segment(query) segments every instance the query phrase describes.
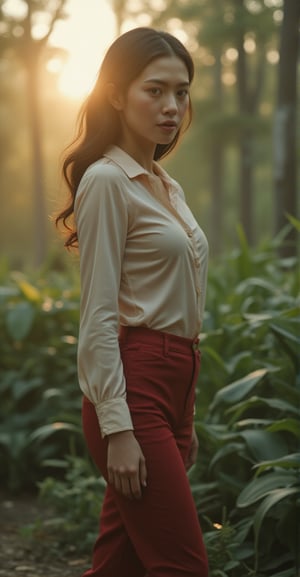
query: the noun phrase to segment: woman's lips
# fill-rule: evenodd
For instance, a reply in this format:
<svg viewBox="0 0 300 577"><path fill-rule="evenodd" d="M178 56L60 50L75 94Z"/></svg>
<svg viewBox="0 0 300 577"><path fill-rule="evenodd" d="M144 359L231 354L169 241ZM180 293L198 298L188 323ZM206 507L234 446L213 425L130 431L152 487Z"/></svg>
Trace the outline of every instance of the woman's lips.
<svg viewBox="0 0 300 577"><path fill-rule="evenodd" d="M158 125L160 129L161 129L166 132L168 132L168 133L173 131L177 128L177 124L172 122L164 122L166 123L161 123Z"/></svg>

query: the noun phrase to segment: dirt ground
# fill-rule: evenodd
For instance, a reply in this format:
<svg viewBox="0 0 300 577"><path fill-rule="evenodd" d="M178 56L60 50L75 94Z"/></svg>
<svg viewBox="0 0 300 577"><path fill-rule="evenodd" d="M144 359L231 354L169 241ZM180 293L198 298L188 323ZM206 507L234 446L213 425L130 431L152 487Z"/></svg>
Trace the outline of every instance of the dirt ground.
<svg viewBox="0 0 300 577"><path fill-rule="evenodd" d="M80 577L89 564L89 559L78 555L75 549L60 552L59 544L52 540L50 544L46 530L47 522L51 522L51 511L42 510L38 501L31 496L13 499L9 498L1 498L0 507L0 577L18 576L23 577ZM37 535L34 540L28 527L33 524L38 525Z"/></svg>

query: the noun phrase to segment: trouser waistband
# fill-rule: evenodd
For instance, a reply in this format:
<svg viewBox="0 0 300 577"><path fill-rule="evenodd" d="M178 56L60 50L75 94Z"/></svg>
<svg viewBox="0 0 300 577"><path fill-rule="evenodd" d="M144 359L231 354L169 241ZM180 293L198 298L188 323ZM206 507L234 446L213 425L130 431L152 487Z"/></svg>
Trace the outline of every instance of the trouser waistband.
<svg viewBox="0 0 300 577"><path fill-rule="evenodd" d="M165 350L171 350L181 352L185 352L198 350L199 341L199 337L192 338L188 338L157 330L152 329L145 327L126 326L122 325L119 332L119 340L121 344L140 341L138 342L145 344L160 345Z"/></svg>

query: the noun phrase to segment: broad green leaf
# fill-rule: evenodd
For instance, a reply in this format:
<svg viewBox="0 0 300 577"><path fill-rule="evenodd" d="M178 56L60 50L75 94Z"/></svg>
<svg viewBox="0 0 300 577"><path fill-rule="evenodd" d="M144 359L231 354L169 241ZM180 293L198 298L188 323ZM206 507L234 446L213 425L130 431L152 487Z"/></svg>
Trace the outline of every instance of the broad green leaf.
<svg viewBox="0 0 300 577"><path fill-rule="evenodd" d="M35 430L30 436L30 441L43 441L51 435L60 431L80 432L80 429L72 424L60 422L56 422L51 424L42 426Z"/></svg>
<svg viewBox="0 0 300 577"><path fill-rule="evenodd" d="M239 431L239 430L247 428L264 428L273 423L273 420L269 419L251 418L247 418L249 419L244 419L234 423L235 430Z"/></svg>
<svg viewBox="0 0 300 577"><path fill-rule="evenodd" d="M270 399L264 398L262 400L264 404L268 405L269 407L277 409L280 411L286 412L290 412L299 416L299 407L295 406L294 406L290 403L280 399L274 398L275 399L268 398Z"/></svg>
<svg viewBox="0 0 300 577"><path fill-rule="evenodd" d="M242 294L250 289L254 290L258 288L261 288L272 294L277 292L277 286L261 278L257 277L252 277L246 279L237 286L236 291L237 294Z"/></svg>
<svg viewBox="0 0 300 577"><path fill-rule="evenodd" d="M240 452L244 452L244 447L243 443L239 443L238 442L234 443L229 443L225 444L220 450L219 449L212 459L210 463L209 470L210 470L214 467L216 463L231 454L239 454Z"/></svg>
<svg viewBox="0 0 300 577"><path fill-rule="evenodd" d="M249 506L265 496L275 489L289 487L297 482L297 476L293 473L281 471L266 474L262 477L253 479L242 491L238 497L237 502L237 506L241 508Z"/></svg>
<svg viewBox="0 0 300 577"><path fill-rule="evenodd" d="M267 369L260 369L250 373L244 377L226 386L217 392L211 405L210 409L213 410L219 403L232 404L237 402L244 398L264 377L268 371Z"/></svg>
<svg viewBox="0 0 300 577"><path fill-rule="evenodd" d="M245 517L235 525L236 534L235 537L235 541L239 543L240 545L244 543L253 525L253 518L251 517ZM253 552L253 544L248 541L244 546L247 550L249 553L249 547L251 547L251 551Z"/></svg>
<svg viewBox="0 0 300 577"><path fill-rule="evenodd" d="M234 372L239 365L244 362L252 362L252 355L250 351L241 351L243 352L238 352L237 354L232 356L226 363L227 371L230 374L234 373Z"/></svg>
<svg viewBox="0 0 300 577"><path fill-rule="evenodd" d="M236 567L238 567L240 565L239 561L235 560L231 560L226 563L225 562L224 570L227 571L225 572L230 571Z"/></svg>
<svg viewBox="0 0 300 577"><path fill-rule="evenodd" d="M24 397L26 395L37 389L41 386L42 382L41 378L36 377L36 378L29 379L29 377L27 380L23 379L17 379L13 382L11 387L14 399L17 401Z"/></svg>
<svg viewBox="0 0 300 577"><path fill-rule="evenodd" d="M244 313L243 315L243 319L244 318L251 323L260 324L272 319L273 317L274 316L270 313Z"/></svg>
<svg viewBox="0 0 300 577"><path fill-rule="evenodd" d="M298 322L300 322L300 306L295 306L295 307L288 310L284 310L283 314L281 318L288 319L294 319Z"/></svg>
<svg viewBox="0 0 300 577"><path fill-rule="evenodd" d="M28 437L24 435L23 431L16 431L14 432L0 435L0 445L2 444L6 449L9 455L11 461L17 460L23 456L28 445L29 444Z"/></svg>
<svg viewBox="0 0 300 577"><path fill-rule="evenodd" d="M66 469L69 467L69 463L65 460L59 459L47 459L43 461L42 464L45 467L50 467L57 468Z"/></svg>
<svg viewBox="0 0 300 577"><path fill-rule="evenodd" d="M234 473L231 475L220 472L219 475L220 486L224 489L224 487L229 488L231 494L233 491L237 494L240 493L244 485L244 482L239 479Z"/></svg>
<svg viewBox="0 0 300 577"><path fill-rule="evenodd" d="M254 516L255 549L258 550L258 544L259 536L262 524L266 516L271 509L281 501L286 498L291 497L295 498L300 495L300 489L296 487L277 489L271 492L263 501L258 508Z"/></svg>
<svg viewBox="0 0 300 577"><path fill-rule="evenodd" d="M205 437L211 438L214 441L227 441L236 438L236 433L231 433L225 425L222 425L205 423L196 419L195 422L195 426L197 433Z"/></svg>
<svg viewBox="0 0 300 577"><path fill-rule="evenodd" d="M254 555L254 549L253 545L248 543L249 544L239 544L239 545L235 553L236 558L241 561L248 559ZM251 525L252 527L252 523L251 521Z"/></svg>
<svg viewBox="0 0 300 577"><path fill-rule="evenodd" d="M299 439L300 439L300 421L292 418L285 418L287 419L282 419L268 426L267 430L272 432L283 431L287 431L293 434Z"/></svg>
<svg viewBox="0 0 300 577"><path fill-rule="evenodd" d="M16 341L21 341L25 339L29 334L33 324L35 318L36 312L34 308L31 303L27 302L19 302L13 306L13 308L8 309L6 315L5 319L8 332L11 337Z"/></svg>
<svg viewBox="0 0 300 577"><path fill-rule="evenodd" d="M296 320L289 320L281 318L274 320L271 324L270 322L270 327L274 332L279 334L287 339L292 341L300 346L300 337L299 332L300 324L299 319L296 323Z"/></svg>
<svg viewBox="0 0 300 577"><path fill-rule="evenodd" d="M256 461L262 461L268 459L276 459L285 456L288 452L288 447L284 439L279 435L262 430L249 429L240 432L239 434L244 440L253 457L254 457Z"/></svg>
<svg viewBox="0 0 300 577"><path fill-rule="evenodd" d="M213 347L207 345L205 346L201 346L202 360L201 362L206 375L209 376L210 381L213 389L219 389L219 383L226 382L228 381L228 375L224 360L216 351Z"/></svg>
<svg viewBox="0 0 300 577"><path fill-rule="evenodd" d="M292 215L290 214L286 214L286 215L288 219L297 231L300 232L300 219L298 219Z"/></svg>
<svg viewBox="0 0 300 577"><path fill-rule="evenodd" d="M224 371L226 372L226 367L223 359L222 358L212 347L204 345L201 349L202 353L202 355L209 355L212 360Z"/></svg>
<svg viewBox="0 0 300 577"><path fill-rule="evenodd" d="M241 402L226 410L226 414L234 413L230 423L234 423L245 411L252 410L255 406L264 405L272 409L275 409L286 414L289 413L299 415L299 408L294 406L290 403L279 399L275 399L253 396L245 401Z"/></svg>
<svg viewBox="0 0 300 577"><path fill-rule="evenodd" d="M272 467L280 467L286 469L292 468L299 469L300 467L300 453L293 453L295 454L290 454L278 459L265 461L257 464L253 467L257 469L256 476L260 475L265 469Z"/></svg>
<svg viewBox="0 0 300 577"><path fill-rule="evenodd" d="M24 295L29 301L36 302L40 301L41 297L41 294L39 290L26 280L23 279L17 282L17 283L21 290Z"/></svg>
<svg viewBox="0 0 300 577"><path fill-rule="evenodd" d="M273 577L295 577L295 569L293 568L291 568L280 572L273 575Z"/></svg>
<svg viewBox="0 0 300 577"><path fill-rule="evenodd" d="M218 484L215 480L214 482L206 483L193 483L192 482L191 487L193 493L199 492L208 494L207 493L210 491L212 491L216 489L218 485Z"/></svg>

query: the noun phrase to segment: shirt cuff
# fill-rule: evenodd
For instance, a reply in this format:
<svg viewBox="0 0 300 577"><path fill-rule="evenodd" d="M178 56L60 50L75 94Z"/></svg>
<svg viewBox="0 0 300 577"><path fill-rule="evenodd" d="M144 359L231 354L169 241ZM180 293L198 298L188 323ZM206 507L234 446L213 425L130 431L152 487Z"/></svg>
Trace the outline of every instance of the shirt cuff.
<svg viewBox="0 0 300 577"><path fill-rule="evenodd" d="M112 399L102 402L94 407L95 408L99 423L102 437L111 434L127 430L133 430L133 425L128 405L125 399L121 397Z"/></svg>

